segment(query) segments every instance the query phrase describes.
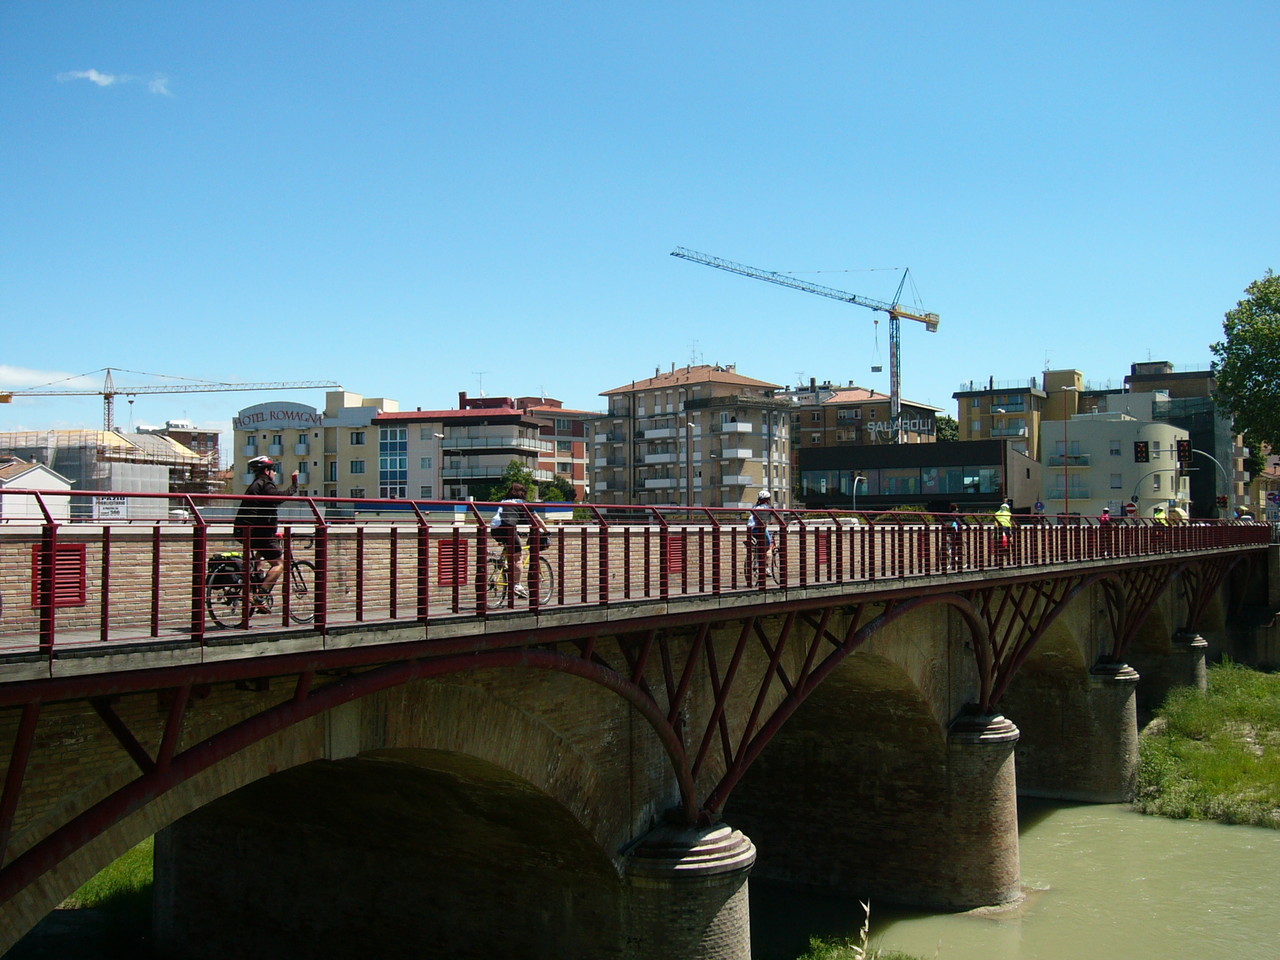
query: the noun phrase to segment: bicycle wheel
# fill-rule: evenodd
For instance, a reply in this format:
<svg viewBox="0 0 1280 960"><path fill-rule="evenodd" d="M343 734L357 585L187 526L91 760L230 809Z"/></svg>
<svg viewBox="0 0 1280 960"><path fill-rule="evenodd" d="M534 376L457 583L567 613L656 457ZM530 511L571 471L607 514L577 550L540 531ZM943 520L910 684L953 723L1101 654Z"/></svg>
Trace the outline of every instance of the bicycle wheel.
<svg viewBox="0 0 1280 960"><path fill-rule="evenodd" d="M486 603L487 607L491 609L505 605L508 599L508 581L505 563L498 561L490 561L488 576Z"/></svg>
<svg viewBox="0 0 1280 960"><path fill-rule="evenodd" d="M315 616L315 594L316 574L314 566L311 562L303 560L295 560L291 563L287 585L289 617L294 623L308 623L313 621Z"/></svg>
<svg viewBox="0 0 1280 960"><path fill-rule="evenodd" d="M767 575L773 582L778 583L777 564L777 554L770 551L767 562Z"/></svg>
<svg viewBox="0 0 1280 960"><path fill-rule="evenodd" d="M207 609L212 620L218 625L224 627L232 627L240 624L243 612L243 576L238 564L230 562L221 562L211 565L205 581Z"/></svg>
<svg viewBox="0 0 1280 960"><path fill-rule="evenodd" d="M548 559L540 556L538 562L539 582L539 605L545 605L550 602L554 592L554 576L553 569Z"/></svg>

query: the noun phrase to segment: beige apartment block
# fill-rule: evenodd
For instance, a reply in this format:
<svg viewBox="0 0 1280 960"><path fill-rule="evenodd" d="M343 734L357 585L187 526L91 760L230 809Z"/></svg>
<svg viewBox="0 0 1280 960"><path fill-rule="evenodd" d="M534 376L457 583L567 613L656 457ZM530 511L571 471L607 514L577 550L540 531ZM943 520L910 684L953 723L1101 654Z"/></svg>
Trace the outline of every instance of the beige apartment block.
<svg viewBox="0 0 1280 960"><path fill-rule="evenodd" d="M697 365L675 368L601 393L608 401L608 411L595 422L592 500L606 504L625 503L741 507L752 505L761 489L771 490L776 507L790 504L790 400L778 395L779 385L742 376L733 365Z"/></svg>

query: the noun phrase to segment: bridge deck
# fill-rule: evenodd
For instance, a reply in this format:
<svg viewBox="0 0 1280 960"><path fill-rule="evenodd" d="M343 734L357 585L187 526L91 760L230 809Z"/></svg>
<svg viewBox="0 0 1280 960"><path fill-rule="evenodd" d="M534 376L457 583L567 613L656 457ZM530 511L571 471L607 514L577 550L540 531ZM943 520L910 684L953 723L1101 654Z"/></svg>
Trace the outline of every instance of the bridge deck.
<svg viewBox="0 0 1280 960"><path fill-rule="evenodd" d="M224 627L210 616L208 571L218 558L237 549L228 526L199 522L135 521L80 523L0 522L0 597L0 682L95 672L335 650L361 645L537 630L548 635L600 620L662 616L681 609L704 619L721 606L804 602L809 597L954 587L955 581L1026 577L1066 567L1132 565L1192 554L1262 548L1270 541L1270 528L1261 524L1202 523L1168 526L1139 521L1100 527L1087 523L1021 523L1005 533L988 518L969 517L959 531L932 517L875 522L830 512L780 511L772 516L779 557L775 578L760 584L748 569L746 531L741 516L710 511L647 508L630 512L611 510L611 515L551 525L545 548L533 551L553 572L551 590L538 577L542 564L527 563L530 599L491 596L485 556L495 547L481 516L438 524L417 513L404 519L285 524L286 556L314 566L314 581L303 596L284 597L277 585L275 611L250 618L237 610L233 625Z"/></svg>

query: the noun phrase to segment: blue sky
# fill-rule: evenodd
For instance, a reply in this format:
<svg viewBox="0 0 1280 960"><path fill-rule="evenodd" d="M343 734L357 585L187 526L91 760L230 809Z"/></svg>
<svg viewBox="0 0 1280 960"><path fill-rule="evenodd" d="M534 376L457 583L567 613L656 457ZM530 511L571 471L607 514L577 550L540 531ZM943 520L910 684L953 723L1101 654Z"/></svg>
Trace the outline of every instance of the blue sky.
<svg viewBox="0 0 1280 960"><path fill-rule="evenodd" d="M905 303L941 314L939 333L902 322L903 397L956 411L951 395L967 379L1026 380L1047 368L1080 368L1091 382L1119 384L1134 360L1206 365L1224 313L1267 268L1279 268L1280 3L891 2L294 2L155 3L0 0L0 388L31 386L113 366L117 387L204 380L253 382L332 380L357 393L398 398L404 409L454 407L459 393L554 395L573 408L604 409L599 392L689 362L736 363L740 373L785 385L815 377L888 391L888 327L882 314L671 258L677 245L887 301L908 266L915 292ZM242 406L273 398L323 404L323 390L141 396L115 413L125 428L180 417L221 426ZM28 399L0 407L0 430L100 425L101 403L90 397ZM100 387L100 372L63 386Z"/></svg>

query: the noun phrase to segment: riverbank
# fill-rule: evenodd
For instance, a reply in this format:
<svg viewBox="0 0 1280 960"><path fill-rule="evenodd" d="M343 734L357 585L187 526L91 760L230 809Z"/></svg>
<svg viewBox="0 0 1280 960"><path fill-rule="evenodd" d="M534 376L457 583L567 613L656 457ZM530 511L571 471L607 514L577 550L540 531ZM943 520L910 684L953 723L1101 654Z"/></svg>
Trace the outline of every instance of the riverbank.
<svg viewBox="0 0 1280 960"><path fill-rule="evenodd" d="M1186 688L1172 691L1141 738L1139 779L1134 805L1140 812L1178 819L1212 820L1228 824L1244 824L1280 828L1280 676L1263 673L1228 662L1209 668L1207 692Z"/></svg>

